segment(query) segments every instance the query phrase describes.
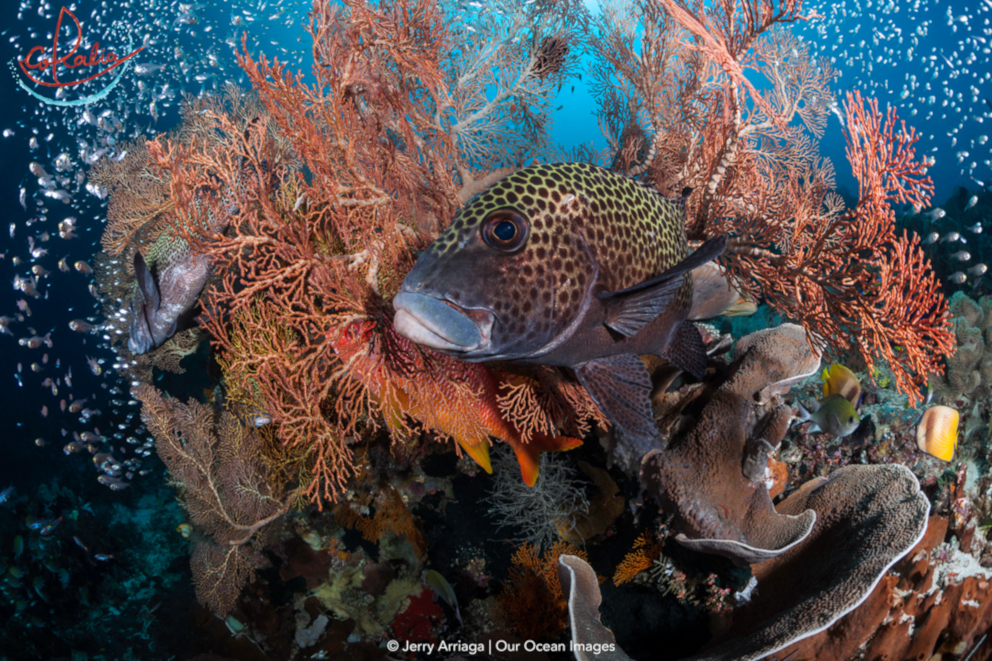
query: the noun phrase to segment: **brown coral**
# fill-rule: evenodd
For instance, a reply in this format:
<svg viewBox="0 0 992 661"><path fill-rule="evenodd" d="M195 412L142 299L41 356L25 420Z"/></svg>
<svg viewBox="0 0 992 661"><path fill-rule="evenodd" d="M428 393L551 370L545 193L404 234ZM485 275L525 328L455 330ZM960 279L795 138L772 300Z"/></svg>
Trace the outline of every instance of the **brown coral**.
<svg viewBox="0 0 992 661"><path fill-rule="evenodd" d="M697 397L686 417L697 416L691 428L671 441L668 449L649 453L642 462L641 481L666 509L676 514L676 527L683 531L676 539L684 545L700 551L724 555L744 564L772 558L803 539L811 529L816 516L811 512L797 512L783 515L775 511L764 482L769 453L778 445L787 430L792 409L778 402L778 395L797 381L816 371L820 356L810 348L802 327L788 324L749 335L738 342L736 358L723 382L710 387Z"/></svg>
<svg viewBox="0 0 992 661"><path fill-rule="evenodd" d="M953 355L947 358L947 369L944 375L931 377L931 384L934 388L934 398L937 402L952 405L963 398L974 400L986 399L992 388L992 353L987 350L992 344L992 299L985 297L978 300L971 299L963 292L958 292L950 299L949 310L953 318L953 327L956 340L956 347Z"/></svg>
<svg viewBox="0 0 992 661"><path fill-rule="evenodd" d="M868 465L841 468L828 476L809 481L776 508L785 515L814 510L818 516L810 535L799 544L777 557L753 566L752 570L758 582L757 596L743 608L734 613L732 626L725 637L731 640L696 657L714 661L759 659L792 643L822 631L864 602L891 566L919 542L926 530L930 505L912 472L902 465Z"/></svg>
<svg viewBox="0 0 992 661"><path fill-rule="evenodd" d="M153 386L142 384L135 388L134 395L142 404L142 420L156 439L156 448L174 483L180 491L185 508L195 529L191 564L197 596L200 602L222 616L232 610L240 591L254 576L257 552L263 547L274 522L287 512L294 495L275 492L267 480L267 465L260 458L262 442L257 432L227 411L220 413L194 400L184 404L166 398Z"/></svg>
<svg viewBox="0 0 992 661"><path fill-rule="evenodd" d="M541 555L536 547L526 543L517 550L512 559L514 565L497 598L505 623L514 633L531 640L557 638L566 626L566 615L568 608L562 589L557 564L559 556L566 554L586 559L586 554L566 542L558 541Z"/></svg>
<svg viewBox="0 0 992 661"><path fill-rule="evenodd" d="M926 587L929 581L919 582L919 576L929 576L926 550L934 544L925 542L923 551L909 555L911 572L885 576L889 568L921 539L927 529L928 503L911 471L902 466L850 466L807 483L778 507L785 514L812 508L819 516L812 535L791 550L752 568L758 581L757 597L733 614L732 628L722 636L725 642L685 661L755 661L781 650L773 659L804 661L852 658L861 653L862 644L882 622L888 606L897 615L907 595L895 592L897 582ZM580 559L563 555L559 560L563 586L569 593L569 610L573 642L582 646L610 646L614 660L628 659L615 645L613 633L600 623L598 611L602 598L590 567ZM961 614L957 617L935 616L922 637L933 644L945 624L953 627L953 650L960 655L982 626L992 621L992 607L975 602L970 611L952 604L940 611ZM877 646L874 641L865 659L928 659L935 646L916 645L903 625L912 619L887 620L891 626ZM871 593L873 605L860 609L843 621L848 622L867 609L869 625L859 623L854 636L839 623L841 647L830 647L825 634L791 647L786 646L822 631L864 602ZM954 581L962 587L959 593L965 600L989 593L988 575L984 572L973 581ZM941 601L919 595L914 603L924 602L924 611ZM898 648L886 647L894 629ZM928 538L942 540L946 520L938 533ZM895 655L893 649L907 649L907 653Z"/></svg>
<svg viewBox="0 0 992 661"><path fill-rule="evenodd" d="M616 586L630 581L641 572L651 568L661 553L663 547L656 542L652 534L645 532L636 539L632 546L632 551L625 556L623 560L617 567L612 580Z"/></svg>

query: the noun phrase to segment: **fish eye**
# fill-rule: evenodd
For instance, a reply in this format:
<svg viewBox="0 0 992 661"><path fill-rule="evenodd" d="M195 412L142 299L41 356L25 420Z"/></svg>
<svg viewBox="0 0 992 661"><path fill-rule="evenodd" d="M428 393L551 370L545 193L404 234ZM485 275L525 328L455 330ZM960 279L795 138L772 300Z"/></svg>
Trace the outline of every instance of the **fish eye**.
<svg viewBox="0 0 992 661"><path fill-rule="evenodd" d="M504 208L496 210L487 215L482 224L482 236L485 242L491 247L502 252L514 252L520 249L525 243L529 233L529 226L525 218L513 209Z"/></svg>
<svg viewBox="0 0 992 661"><path fill-rule="evenodd" d="M849 417L849 423L853 423L854 421L853 415L852 417Z"/></svg>

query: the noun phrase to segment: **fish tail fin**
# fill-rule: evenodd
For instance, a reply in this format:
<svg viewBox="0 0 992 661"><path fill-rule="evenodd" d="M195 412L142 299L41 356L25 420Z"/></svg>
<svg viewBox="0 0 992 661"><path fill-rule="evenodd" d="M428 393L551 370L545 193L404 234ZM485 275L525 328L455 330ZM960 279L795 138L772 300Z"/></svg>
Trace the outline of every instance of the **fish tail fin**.
<svg viewBox="0 0 992 661"><path fill-rule="evenodd" d="M489 442L487 438L483 438L473 443L459 439L457 442L465 452L472 459L488 474L492 474L492 469L489 451Z"/></svg>
<svg viewBox="0 0 992 661"><path fill-rule="evenodd" d="M513 443L512 446L520 466L522 478L527 486L533 487L539 475L540 456L542 452L568 451L584 444L580 439L564 436L554 436L536 432L528 443Z"/></svg>
<svg viewBox="0 0 992 661"><path fill-rule="evenodd" d="M797 410L797 417L803 422L810 420L810 412L803 406L801 402L797 400L796 402Z"/></svg>

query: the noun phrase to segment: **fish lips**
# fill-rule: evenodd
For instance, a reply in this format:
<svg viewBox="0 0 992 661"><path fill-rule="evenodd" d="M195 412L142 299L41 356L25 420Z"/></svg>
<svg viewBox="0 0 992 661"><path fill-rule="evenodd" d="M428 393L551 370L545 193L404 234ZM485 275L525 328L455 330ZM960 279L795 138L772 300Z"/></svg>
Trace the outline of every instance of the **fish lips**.
<svg viewBox="0 0 992 661"><path fill-rule="evenodd" d="M396 311L394 318L394 328L401 335L418 344L451 354L462 354L474 351L489 345L495 315L486 310L462 308L446 300L423 294L402 291L393 298L393 305Z"/></svg>

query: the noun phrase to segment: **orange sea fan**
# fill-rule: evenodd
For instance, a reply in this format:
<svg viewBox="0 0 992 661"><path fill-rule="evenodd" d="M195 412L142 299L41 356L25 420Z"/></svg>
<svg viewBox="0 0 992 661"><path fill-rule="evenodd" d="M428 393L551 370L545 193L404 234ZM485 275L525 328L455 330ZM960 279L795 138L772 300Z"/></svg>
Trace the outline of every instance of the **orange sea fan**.
<svg viewBox="0 0 992 661"><path fill-rule="evenodd" d="M631 550L617 567L612 580L618 586L631 580L643 571L651 568L662 552L662 545L657 543L651 533L645 531L634 542Z"/></svg>
<svg viewBox="0 0 992 661"><path fill-rule="evenodd" d="M489 453L490 437L509 443L517 455L524 480L531 486L537 478L540 452L567 449L581 445L581 440L557 435L556 426L551 423L552 418L534 397L518 398L508 408L497 394L508 379L529 380L509 373L495 373L483 364L465 362L421 347L397 334L389 320L380 317L375 321L367 319L349 322L339 329L333 343L342 361L341 377L357 380L372 394L394 438L408 433L407 415L425 430L453 440L487 471L491 472ZM557 422L569 423L575 429L587 426L585 408L565 409L563 395L554 400ZM527 435L518 424L520 420L528 422ZM507 409L516 413L512 418L506 414ZM522 412L532 406L538 411Z"/></svg>
<svg viewBox="0 0 992 661"><path fill-rule="evenodd" d="M833 66L787 32L782 25L807 18L800 0L750 2L739 0L641 0L622 12L610 2L596 21L595 49L600 61L593 73L602 102L601 122L629 175L647 175L659 189L674 196L689 186L687 237L694 243L727 233L728 249L719 260L741 291L806 327L811 343L831 343L836 351L856 350L870 367L880 358L894 371L897 388L915 402L929 374L943 371L942 358L953 349L945 302L919 246L907 236L896 237L893 202L925 206L933 189L926 171L930 161L915 154L916 134L894 115L854 92L842 103L849 161L859 185L859 202L848 210L836 191L833 167L818 155L818 142L835 101ZM622 138L642 135L635 159ZM901 283L893 276L892 263L905 266ZM756 86L749 81L763 78L771 84Z"/></svg>
<svg viewBox="0 0 992 661"><path fill-rule="evenodd" d="M588 555L567 542L559 541L542 553L535 547L526 543L516 550L512 558L513 566L497 597L501 612L507 626L518 635L526 639L537 640L557 638L565 628L568 606L562 591L558 571L558 557L564 554L574 555L588 561Z"/></svg>

